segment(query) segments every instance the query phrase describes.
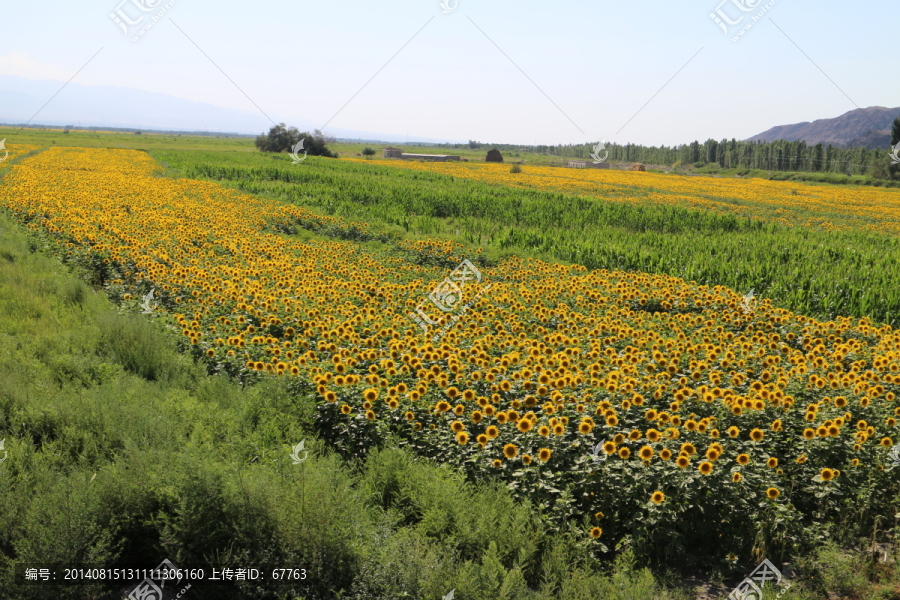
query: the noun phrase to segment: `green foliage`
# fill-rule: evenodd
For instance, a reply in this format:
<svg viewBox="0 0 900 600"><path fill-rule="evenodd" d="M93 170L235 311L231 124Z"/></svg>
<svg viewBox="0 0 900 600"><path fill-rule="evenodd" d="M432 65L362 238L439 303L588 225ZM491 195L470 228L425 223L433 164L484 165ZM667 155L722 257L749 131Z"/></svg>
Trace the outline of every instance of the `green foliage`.
<svg viewBox="0 0 900 600"><path fill-rule="evenodd" d="M512 165L510 169L510 173L521 173L522 171L521 167L519 165L515 164L513 165Z"/></svg>
<svg viewBox="0 0 900 600"><path fill-rule="evenodd" d="M320 131L316 130L311 134L307 132L301 132L295 127L289 127L282 123L272 127L267 134L262 134L256 138L255 145L261 152L292 152L296 145L302 141L303 145L301 149L314 156L336 157L326 146L327 141Z"/></svg>

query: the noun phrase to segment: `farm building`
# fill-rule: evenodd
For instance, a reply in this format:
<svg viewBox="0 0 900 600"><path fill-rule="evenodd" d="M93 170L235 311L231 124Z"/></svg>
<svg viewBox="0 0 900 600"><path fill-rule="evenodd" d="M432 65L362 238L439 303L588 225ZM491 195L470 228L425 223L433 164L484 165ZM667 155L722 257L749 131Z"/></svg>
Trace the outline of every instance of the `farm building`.
<svg viewBox="0 0 900 600"><path fill-rule="evenodd" d="M388 147L383 149L383 158L402 158L402 150L397 148Z"/></svg>
<svg viewBox="0 0 900 600"><path fill-rule="evenodd" d="M568 167L575 168L588 168L609 169L611 164L605 162L597 163L587 160L569 160L568 163Z"/></svg>
<svg viewBox="0 0 900 600"><path fill-rule="evenodd" d="M410 160L420 160L440 162L449 161L459 161L461 156L451 155L416 154L403 153L399 158Z"/></svg>

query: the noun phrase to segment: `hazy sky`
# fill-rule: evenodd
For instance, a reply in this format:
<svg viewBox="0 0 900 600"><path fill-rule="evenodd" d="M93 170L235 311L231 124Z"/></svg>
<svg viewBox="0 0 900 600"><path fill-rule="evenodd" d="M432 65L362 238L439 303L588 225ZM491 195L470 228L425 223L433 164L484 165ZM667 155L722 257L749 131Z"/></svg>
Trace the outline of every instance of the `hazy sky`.
<svg viewBox="0 0 900 600"><path fill-rule="evenodd" d="M670 145L709 138L745 138L776 125L837 116L858 106L900 106L900 54L896 26L900 21L900 1L883 0L855 3L833 0L733 0L625 1L445 0L451 10L444 14L438 0L336 1L292 1L168 0L169 10L135 43L131 38L168 4L166 0L0 0L0 74L66 81L82 68L73 81L84 85L115 84L258 113L261 130L271 123L256 107L276 121L446 139L522 143L564 143L600 140ZM119 17L143 21L124 32L109 15L119 9ZM718 9L721 17L740 22L724 31L709 15ZM735 42L731 39L762 10L765 14ZM66 102L64 92L52 102Z"/></svg>

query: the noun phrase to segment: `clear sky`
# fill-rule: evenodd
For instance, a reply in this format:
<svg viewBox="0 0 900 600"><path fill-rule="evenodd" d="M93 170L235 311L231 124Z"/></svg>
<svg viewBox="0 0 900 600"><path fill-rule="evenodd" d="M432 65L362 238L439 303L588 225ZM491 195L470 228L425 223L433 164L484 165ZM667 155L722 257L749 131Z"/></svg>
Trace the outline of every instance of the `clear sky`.
<svg viewBox="0 0 900 600"><path fill-rule="evenodd" d="M848 2L835 0L731 0L627 1L445 0L451 10L445 14L437 0L335 1L125 0L0 0L0 74L67 81L88 85L114 85L156 92L260 114L260 129L272 119L302 125L402 134L426 138L518 143L576 143L599 140L668 145L712 138L745 138L777 125L837 116L858 106L900 106L899 1ZM131 37L168 3L175 3L136 43ZM133 21L146 16L126 34L109 15L117 11ZM724 32L709 15L719 8L719 16L738 23ZM731 39L759 12L766 11L736 42Z"/></svg>

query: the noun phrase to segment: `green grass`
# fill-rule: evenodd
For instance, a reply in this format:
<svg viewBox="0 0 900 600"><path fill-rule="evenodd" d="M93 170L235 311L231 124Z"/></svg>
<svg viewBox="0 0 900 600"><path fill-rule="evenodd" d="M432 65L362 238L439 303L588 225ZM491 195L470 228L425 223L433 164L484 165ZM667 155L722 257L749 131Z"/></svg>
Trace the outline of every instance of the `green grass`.
<svg viewBox="0 0 900 600"><path fill-rule="evenodd" d="M94 131L73 129L67 134L63 133L63 128L47 129L0 127L0 139L6 139L7 145L11 146L15 144L49 146L117 148L146 150L159 149L204 150L223 150L257 152L253 138L245 137L231 137L211 135L207 136L151 133L147 132L137 135L133 133Z"/></svg>
<svg viewBox="0 0 900 600"><path fill-rule="evenodd" d="M311 157L300 165L291 165L286 156L230 152L184 152L159 150L152 153L177 176L212 179L251 193L292 202L326 214L364 221L387 232L410 237L435 236L454 239L474 247L482 245L493 258L514 254L581 264L592 269L615 269L666 274L711 285L722 285L741 291L755 290L757 295L772 298L777 305L826 320L839 315L865 316L894 325L900 324L900 293L893 276L900 268L900 248L895 237L852 231L833 231L794 227L692 209L644 205L487 184L429 172L396 169L386 166ZM631 197L636 191L624 187L615 193L624 198Z"/></svg>

